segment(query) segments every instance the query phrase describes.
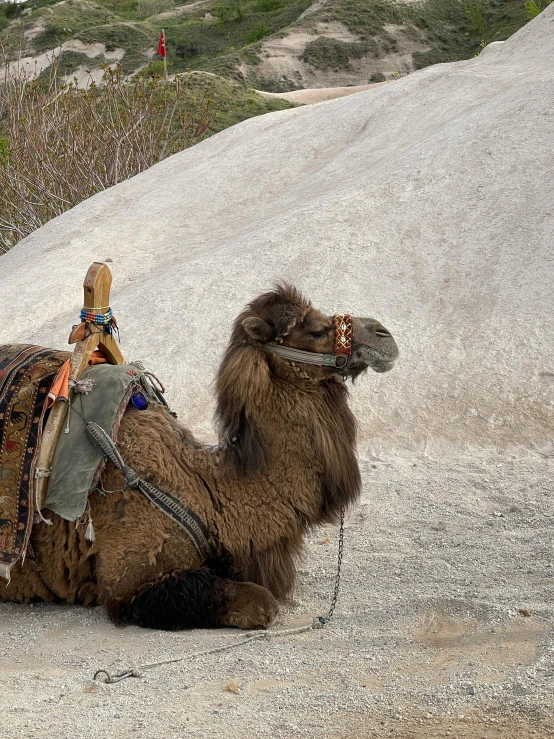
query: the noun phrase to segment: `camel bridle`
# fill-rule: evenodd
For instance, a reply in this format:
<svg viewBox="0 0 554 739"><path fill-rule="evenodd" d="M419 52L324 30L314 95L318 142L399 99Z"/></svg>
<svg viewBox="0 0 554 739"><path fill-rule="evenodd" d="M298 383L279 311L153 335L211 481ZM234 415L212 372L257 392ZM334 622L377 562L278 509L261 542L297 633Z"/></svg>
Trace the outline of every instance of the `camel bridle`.
<svg viewBox="0 0 554 739"><path fill-rule="evenodd" d="M334 314L333 318L334 332L334 351L330 354L319 353L271 344L263 344L263 350L294 362L344 369L352 352L352 316L348 314Z"/></svg>

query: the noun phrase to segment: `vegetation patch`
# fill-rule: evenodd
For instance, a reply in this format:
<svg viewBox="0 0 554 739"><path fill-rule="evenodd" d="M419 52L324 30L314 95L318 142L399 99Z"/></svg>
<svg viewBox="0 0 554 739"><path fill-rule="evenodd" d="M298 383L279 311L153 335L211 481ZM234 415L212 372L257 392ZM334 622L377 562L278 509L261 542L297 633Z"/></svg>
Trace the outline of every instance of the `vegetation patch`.
<svg viewBox="0 0 554 739"><path fill-rule="evenodd" d="M185 98L189 104L203 100L211 100L211 115L208 123L207 134L211 135L227 128L232 125L258 115L294 107L292 103L279 99L268 99L256 94L253 90L217 77L200 73L192 73L188 78L187 87L189 98Z"/></svg>
<svg viewBox="0 0 554 739"><path fill-rule="evenodd" d="M238 2L234 0L214 3L210 11L215 20L205 20L206 8L197 14L159 19L151 18L149 22L160 31L163 27L168 42L167 57L173 72L186 71L190 69L206 70L240 80L238 69L243 63L254 64L258 62L258 43L267 37L278 32L295 21L310 4L310 0L254 0L250 2Z"/></svg>
<svg viewBox="0 0 554 739"><path fill-rule="evenodd" d="M51 50L72 38L79 38L80 32L92 26L104 24L112 18L113 14L107 12L104 8L86 0L68 0L45 10L32 14L26 24L35 23L40 19L44 20L45 30L33 38L32 45L35 51L39 53Z"/></svg>
<svg viewBox="0 0 554 739"><path fill-rule="evenodd" d="M136 6L137 18L148 18L169 10L174 6L173 0L139 0Z"/></svg>
<svg viewBox="0 0 554 739"><path fill-rule="evenodd" d="M141 14L142 0L95 0L95 4L103 8L105 12L117 17L118 19L131 20L137 20Z"/></svg>
<svg viewBox="0 0 554 739"><path fill-rule="evenodd" d="M303 61L318 69L341 69L348 68L351 59L358 59L369 55L376 56L379 48L376 42L372 38L358 43L354 42L346 42L333 38L321 36L310 42L309 42L305 48L302 58Z"/></svg>
<svg viewBox="0 0 554 739"><path fill-rule="evenodd" d="M263 21L259 21L261 22L256 23L246 35L246 40L247 44L253 44L261 40L270 34L270 27Z"/></svg>
<svg viewBox="0 0 554 739"><path fill-rule="evenodd" d="M375 37L384 36L386 24L402 25L410 36L430 47L430 51L414 53L414 67L419 68L432 64L469 58L480 52L483 44L504 40L521 28L528 20L525 4L519 0L429 0L413 3L396 3L391 0L374 0L370 4L364 0L329 0L322 10L320 20L339 20L351 31L361 36L368 35ZM546 2L550 0L533 0L533 2Z"/></svg>
<svg viewBox="0 0 554 739"><path fill-rule="evenodd" d="M80 32L77 36L83 43L104 43L107 49L125 48L125 54L122 60L122 69L125 74L131 74L148 62L147 50L157 46L159 35L157 30L146 22L140 23L119 22L93 27Z"/></svg>
<svg viewBox="0 0 554 739"><path fill-rule="evenodd" d="M370 76L369 81L369 83L377 83L384 82L386 81L386 77L383 73L377 72L379 73L374 73Z"/></svg>
<svg viewBox="0 0 554 739"><path fill-rule="evenodd" d="M298 84L298 81L286 75L275 77L259 76L251 72L248 76L246 81L248 85L258 90L275 93L281 93L293 91L298 89L302 89L302 86Z"/></svg>
<svg viewBox="0 0 554 739"><path fill-rule="evenodd" d="M281 9L285 4L285 0L256 0L252 7L252 11L258 13L266 13Z"/></svg>
<svg viewBox="0 0 554 739"><path fill-rule="evenodd" d="M99 68L105 61L103 54L91 59L86 54L70 51L63 51L57 58L56 70L62 76L68 76L74 74L80 67L84 67L88 69Z"/></svg>
<svg viewBox="0 0 554 739"><path fill-rule="evenodd" d="M4 17L10 20L20 15L23 11L23 7L21 4L13 3L7 3L3 10Z"/></svg>

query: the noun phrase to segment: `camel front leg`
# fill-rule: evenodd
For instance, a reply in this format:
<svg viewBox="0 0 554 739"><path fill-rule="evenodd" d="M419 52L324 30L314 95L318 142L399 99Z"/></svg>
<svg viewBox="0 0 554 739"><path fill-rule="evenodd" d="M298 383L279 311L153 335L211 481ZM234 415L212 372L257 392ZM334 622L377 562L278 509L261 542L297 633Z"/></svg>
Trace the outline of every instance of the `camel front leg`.
<svg viewBox="0 0 554 739"><path fill-rule="evenodd" d="M209 569L205 567L186 571L174 571L153 582L144 584L127 604L119 604L117 611L109 613L115 621L121 623L133 623L146 628L166 630L179 630L197 628L235 627L245 629L265 629L278 613L278 604L268 590L256 584L239 582L218 577Z"/></svg>

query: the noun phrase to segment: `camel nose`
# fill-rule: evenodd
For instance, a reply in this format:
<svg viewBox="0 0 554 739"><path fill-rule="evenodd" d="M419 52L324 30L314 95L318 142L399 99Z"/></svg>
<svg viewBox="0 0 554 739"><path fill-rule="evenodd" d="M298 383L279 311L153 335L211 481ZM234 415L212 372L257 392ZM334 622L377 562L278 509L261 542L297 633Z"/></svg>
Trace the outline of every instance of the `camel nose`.
<svg viewBox="0 0 554 739"><path fill-rule="evenodd" d="M359 321L361 325L361 330L359 334L355 335L355 345L354 356L364 361L368 360L368 364L376 371L381 372L391 369L398 357L398 349L395 340L389 330L384 327L380 322L372 318L361 318Z"/></svg>
<svg viewBox="0 0 554 739"><path fill-rule="evenodd" d="M371 332L380 337L387 338L392 338L392 334L378 321L374 319L362 319L362 323L364 327L367 331Z"/></svg>

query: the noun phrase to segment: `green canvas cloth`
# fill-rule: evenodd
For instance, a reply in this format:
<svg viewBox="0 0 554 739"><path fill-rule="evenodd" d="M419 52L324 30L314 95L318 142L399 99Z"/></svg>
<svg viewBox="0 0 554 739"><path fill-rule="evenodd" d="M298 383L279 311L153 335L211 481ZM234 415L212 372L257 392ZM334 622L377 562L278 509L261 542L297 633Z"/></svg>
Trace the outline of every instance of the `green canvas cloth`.
<svg viewBox="0 0 554 739"><path fill-rule="evenodd" d="M73 397L72 406L75 410L69 409L69 434L63 428L55 451L44 506L64 519L75 521L85 513L88 494L98 483L104 464L103 455L90 440L85 427L85 421L93 421L109 433L115 443L120 421L135 387L139 389L152 400L157 400L152 387L143 373L143 368L138 364L98 365L89 367L82 375L81 380L92 380L94 384L90 393L76 392Z"/></svg>

